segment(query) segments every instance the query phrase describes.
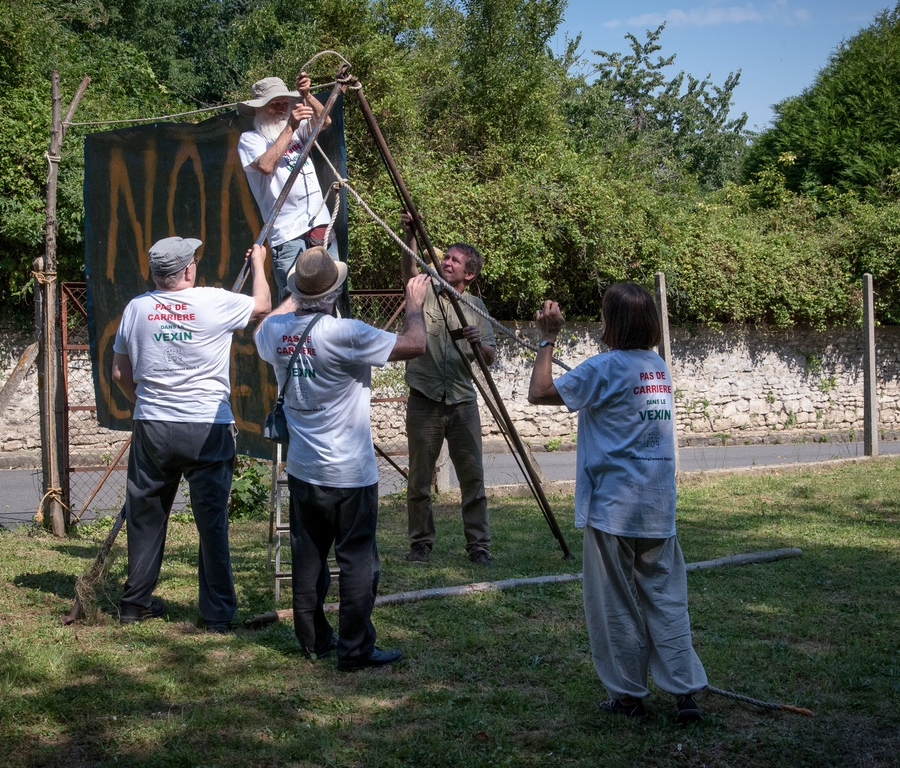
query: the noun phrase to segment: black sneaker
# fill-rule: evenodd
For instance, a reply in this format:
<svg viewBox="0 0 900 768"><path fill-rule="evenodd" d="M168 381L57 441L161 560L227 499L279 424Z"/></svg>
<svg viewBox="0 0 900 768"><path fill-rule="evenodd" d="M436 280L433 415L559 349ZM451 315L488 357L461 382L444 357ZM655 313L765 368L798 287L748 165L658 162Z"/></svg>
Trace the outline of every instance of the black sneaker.
<svg viewBox="0 0 900 768"><path fill-rule="evenodd" d="M227 634L231 632L232 627L230 623L226 622L206 622L206 631L211 633L220 634Z"/></svg>
<svg viewBox="0 0 900 768"><path fill-rule="evenodd" d="M701 709L694 699L692 695L676 696L675 711L675 721L682 724L686 723L699 721L703 719L703 713Z"/></svg>
<svg viewBox="0 0 900 768"><path fill-rule="evenodd" d="M407 560L413 562L426 562L429 560L431 548L424 542L413 544L406 558Z"/></svg>
<svg viewBox="0 0 900 768"><path fill-rule="evenodd" d="M120 624L126 625L164 616L167 610L164 602L157 597L153 597L149 607L145 608L129 603L122 603L120 607Z"/></svg>
<svg viewBox="0 0 900 768"><path fill-rule="evenodd" d="M621 700L617 699L605 700L598 705L601 711L630 718L644 718L649 715L641 699L636 700L632 703L625 703Z"/></svg>
<svg viewBox="0 0 900 768"><path fill-rule="evenodd" d="M492 559L488 551L485 549L478 548L470 551L468 556L470 561L476 564L487 565L492 564Z"/></svg>
<svg viewBox="0 0 900 768"><path fill-rule="evenodd" d="M376 647L368 657L363 657L348 661L339 658L337 664L337 670L347 672L354 671L366 668L373 668L382 667L400 661L403 657L402 651L395 649L389 649L387 650Z"/></svg>

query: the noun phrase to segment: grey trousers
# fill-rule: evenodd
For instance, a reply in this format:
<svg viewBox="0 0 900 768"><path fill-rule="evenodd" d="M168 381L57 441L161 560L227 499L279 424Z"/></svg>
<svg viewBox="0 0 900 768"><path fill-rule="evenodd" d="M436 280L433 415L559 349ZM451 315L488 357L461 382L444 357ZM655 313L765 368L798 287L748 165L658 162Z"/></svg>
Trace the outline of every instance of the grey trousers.
<svg viewBox="0 0 900 768"><path fill-rule="evenodd" d="M682 553L676 537L661 539L646 539L618 537L587 526L583 541L584 605L593 659L598 676L612 699L627 697L641 699L648 695L648 670L657 686L668 694L677 695L697 692L708 685L706 673L692 645L688 610L686 570Z"/></svg>
<svg viewBox="0 0 900 768"><path fill-rule="evenodd" d="M145 608L149 606L160 573L170 512L182 474L189 484L192 511L199 535L198 574L200 615L208 623L228 623L237 611L229 547L227 507L235 461L235 427L230 424L187 423L135 420L129 458L126 498L126 522L128 557L128 576L121 602Z"/></svg>
<svg viewBox="0 0 900 768"><path fill-rule="evenodd" d="M408 530L411 545L423 543L433 548L435 540L435 529L431 491L433 474L443 443L446 438L450 458L456 471L460 486L462 514L467 553L478 549L488 550L491 544L484 479L480 417L477 402L473 401L450 405L412 394L408 399L406 421L409 450L408 488L407 492Z"/></svg>

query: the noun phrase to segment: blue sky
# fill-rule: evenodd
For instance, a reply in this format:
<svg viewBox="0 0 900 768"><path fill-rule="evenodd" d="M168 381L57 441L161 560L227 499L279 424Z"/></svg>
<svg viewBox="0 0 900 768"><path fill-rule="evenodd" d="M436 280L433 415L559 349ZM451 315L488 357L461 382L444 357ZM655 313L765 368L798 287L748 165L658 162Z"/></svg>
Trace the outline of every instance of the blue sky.
<svg viewBox="0 0 900 768"><path fill-rule="evenodd" d="M558 54L564 50L565 35L583 34L579 49L592 61L592 50L624 53L630 50L624 36L630 32L642 42L646 39L645 31L667 22L660 41L662 56L676 55L671 75L682 70L700 79L710 75L713 83L721 86L730 72L741 70L740 82L734 94L732 114L748 113L747 129L758 130L767 126L773 117L771 105L803 91L813 83L818 72L827 65L830 55L841 43L872 23L880 11L895 7L895 0L775 0L771 2L744 2L729 0L658 0L615 2L604 0L570 0L553 46Z"/></svg>

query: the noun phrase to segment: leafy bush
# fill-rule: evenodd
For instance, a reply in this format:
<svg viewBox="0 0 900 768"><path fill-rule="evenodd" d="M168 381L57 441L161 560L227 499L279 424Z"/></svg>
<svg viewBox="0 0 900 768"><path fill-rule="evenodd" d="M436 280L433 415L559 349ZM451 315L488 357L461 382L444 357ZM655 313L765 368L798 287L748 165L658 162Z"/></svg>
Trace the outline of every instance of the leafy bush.
<svg viewBox="0 0 900 768"><path fill-rule="evenodd" d="M250 519L267 519L271 482L271 464L251 457L238 455L237 459L228 506L229 520Z"/></svg>

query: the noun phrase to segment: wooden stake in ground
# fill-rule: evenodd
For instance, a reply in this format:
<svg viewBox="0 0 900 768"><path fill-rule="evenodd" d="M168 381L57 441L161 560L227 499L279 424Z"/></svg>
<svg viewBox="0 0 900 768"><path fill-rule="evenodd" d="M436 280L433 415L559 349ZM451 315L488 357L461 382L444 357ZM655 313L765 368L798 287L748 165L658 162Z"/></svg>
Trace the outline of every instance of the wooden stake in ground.
<svg viewBox="0 0 900 768"><path fill-rule="evenodd" d="M64 437L63 433L60 380L60 363L57 340L57 254L56 250L57 224L56 210L58 165L65 131L90 80L85 76L69 107L64 120L60 118L61 103L58 71L51 72L52 98L51 140L46 155L49 167L46 187L45 210L45 253L43 259L36 259L35 280L35 294L41 298L35 303L42 307L36 332L42 344L38 359L43 491L41 507L38 511L39 519L43 517L44 504L47 505L50 528L56 536L64 536L68 526L68 510L63 499L61 455Z"/></svg>

